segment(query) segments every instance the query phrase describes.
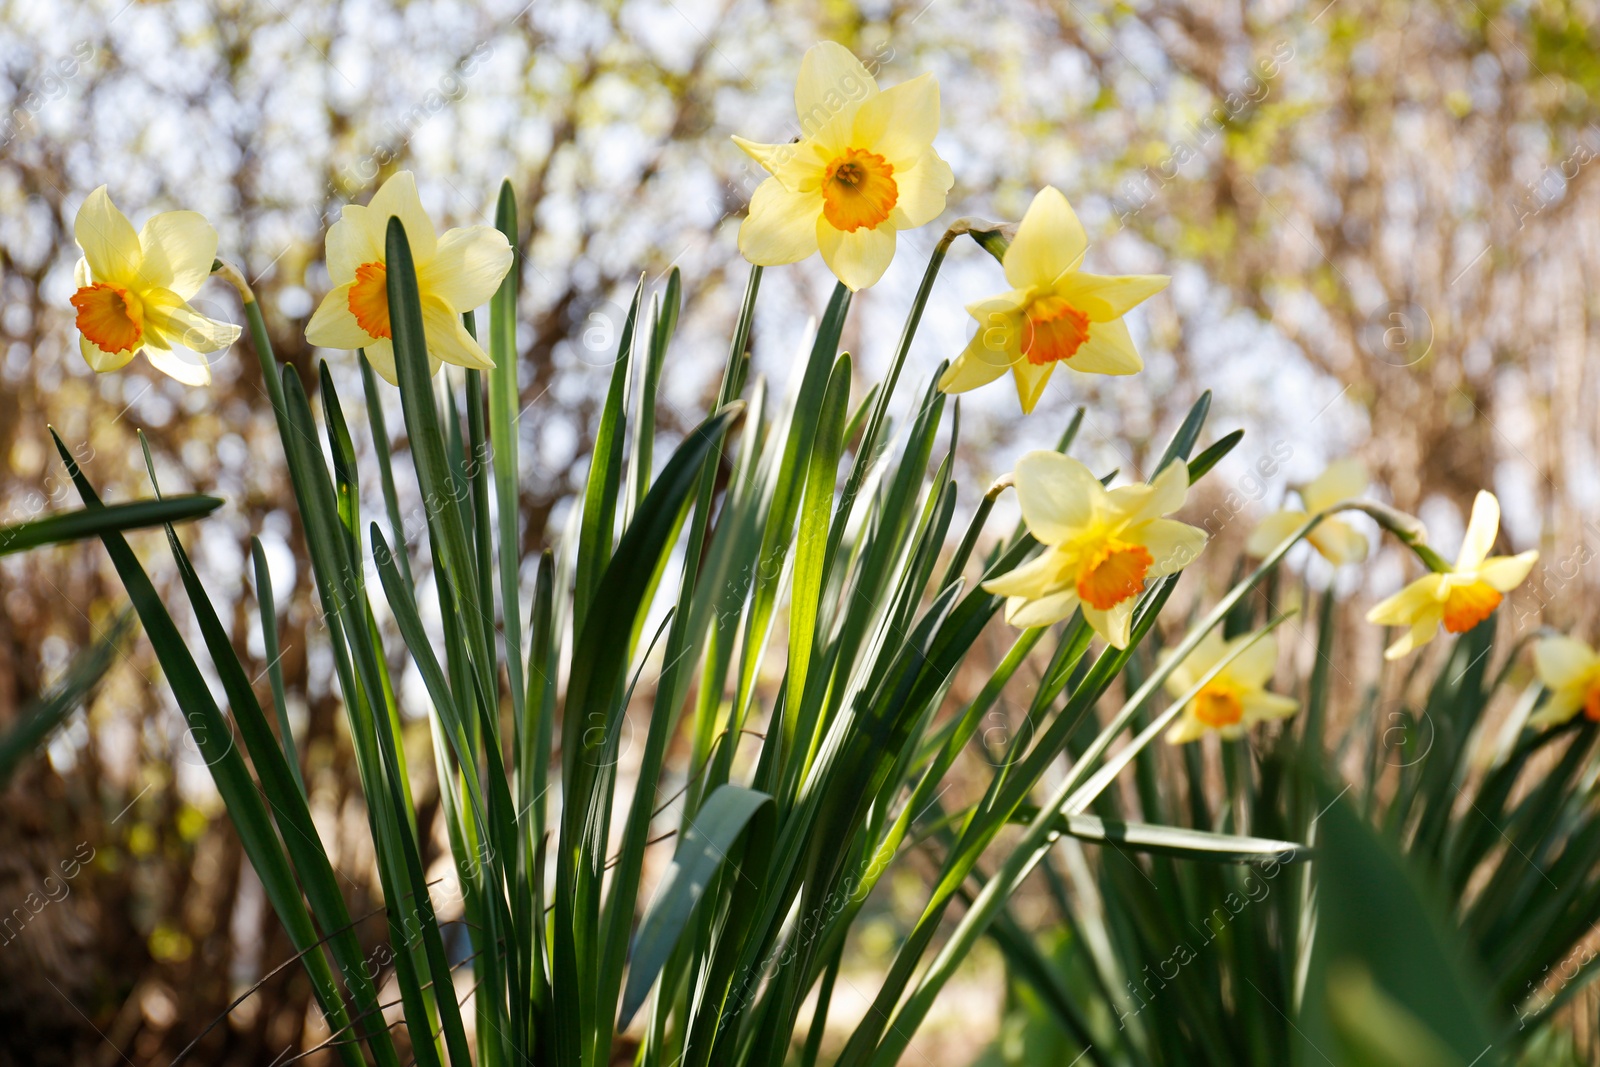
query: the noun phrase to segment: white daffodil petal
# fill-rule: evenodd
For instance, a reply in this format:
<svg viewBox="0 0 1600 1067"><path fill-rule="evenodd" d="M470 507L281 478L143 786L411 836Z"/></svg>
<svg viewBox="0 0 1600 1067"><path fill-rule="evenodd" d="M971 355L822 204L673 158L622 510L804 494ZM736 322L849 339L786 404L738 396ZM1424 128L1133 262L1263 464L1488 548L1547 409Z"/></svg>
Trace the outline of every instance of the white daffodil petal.
<svg viewBox="0 0 1600 1067"><path fill-rule="evenodd" d="M489 301L512 266L515 254L505 236L492 226L475 226L450 229L439 239L435 255L417 271L420 291L440 300L459 313L477 309Z"/></svg>
<svg viewBox="0 0 1600 1067"><path fill-rule="evenodd" d="M1015 288L1023 289L1033 286L1051 286L1063 272L1077 268L1087 248L1087 237L1082 225L1064 195L1053 187L1046 186L1037 193L1018 227L1017 235L1005 253L1003 264L1007 280Z"/></svg>
<svg viewBox="0 0 1600 1067"><path fill-rule="evenodd" d="M749 214L740 226L738 241L741 254L751 263L763 266L775 266L803 260L818 250L818 229L822 204L819 194L790 192L777 178L769 178L759 185L749 205Z"/></svg>
<svg viewBox="0 0 1600 1067"><path fill-rule="evenodd" d="M1083 612L1085 620L1091 628L1113 647L1119 649L1127 649L1131 635L1131 621L1136 598L1131 597L1104 611L1084 605Z"/></svg>
<svg viewBox="0 0 1600 1067"><path fill-rule="evenodd" d="M1060 591L1062 562L1060 555L1046 548L1041 554L1009 571L983 583L983 588L989 592L1006 597L1043 597Z"/></svg>
<svg viewBox="0 0 1600 1067"><path fill-rule="evenodd" d="M837 229L819 214L815 220L816 240L823 258L836 277L854 292L876 284L892 261L896 246L896 232L888 224L870 228L863 226L852 233Z"/></svg>
<svg viewBox="0 0 1600 1067"><path fill-rule="evenodd" d="M95 282L103 282L122 287L135 287L142 253L138 235L125 215L112 204L104 185L89 194L77 214L74 225L74 237L84 254Z"/></svg>
<svg viewBox="0 0 1600 1067"><path fill-rule="evenodd" d="M1186 709L1184 713L1177 718L1164 736L1167 743L1173 745L1179 745L1191 742L1204 736L1207 728Z"/></svg>
<svg viewBox="0 0 1600 1067"><path fill-rule="evenodd" d="M191 211L173 211L155 215L146 221L138 236L141 253L139 272L140 287L168 289L184 301L196 294L209 275L216 257L218 238L216 231L201 214Z"/></svg>
<svg viewBox="0 0 1600 1067"><path fill-rule="evenodd" d="M1456 570L1468 571L1477 569L1483 562L1492 548L1498 534L1500 509L1497 498L1491 493L1480 490L1475 499L1469 523L1456 564Z"/></svg>
<svg viewBox="0 0 1600 1067"><path fill-rule="evenodd" d="M371 347L375 340L361 328L349 308L350 283L346 283L335 288L324 297L306 327L306 338L310 344L322 348L351 350Z"/></svg>

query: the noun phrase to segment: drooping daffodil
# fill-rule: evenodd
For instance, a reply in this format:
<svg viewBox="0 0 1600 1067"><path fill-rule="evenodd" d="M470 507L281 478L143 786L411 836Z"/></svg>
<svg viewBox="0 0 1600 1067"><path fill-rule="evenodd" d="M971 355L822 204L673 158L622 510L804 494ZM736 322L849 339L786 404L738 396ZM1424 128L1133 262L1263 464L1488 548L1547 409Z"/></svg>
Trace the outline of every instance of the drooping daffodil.
<svg viewBox="0 0 1600 1067"><path fill-rule="evenodd" d="M1541 639L1534 647L1535 666L1537 675L1550 694L1543 706L1530 716L1528 726L1540 729L1563 724L1571 720L1580 710L1589 721L1600 722L1600 656L1583 641L1567 636L1550 636Z"/></svg>
<svg viewBox="0 0 1600 1067"><path fill-rule="evenodd" d="M954 178L950 167L932 148L940 117L939 87L931 74L925 74L881 92L872 76L846 47L823 41L805 52L795 93L801 137L794 143L763 144L736 137L735 142L771 175L756 188L739 232L739 251L753 264L768 266L798 262L818 251L837 278L854 292L877 283L894 258L898 231L922 226L942 213Z"/></svg>
<svg viewBox="0 0 1600 1067"><path fill-rule="evenodd" d="M513 263L513 251L504 235L491 226L456 227L439 236L422 205L412 173L401 170L385 181L366 206L346 205L325 239L327 268L334 287L323 300L306 327L307 340L316 347L364 350L374 369L391 384L397 384L387 290L386 241L390 217L401 219L416 271L430 372L436 373L441 362L479 370L493 369L494 363L463 325L461 315L488 302Z"/></svg>
<svg viewBox="0 0 1600 1067"><path fill-rule="evenodd" d="M1303 510L1286 509L1267 515L1253 531L1246 546L1248 554L1264 557L1295 532L1315 513L1360 495L1368 488L1369 480L1366 468L1359 460L1347 459L1330 464L1316 479L1298 488ZM1335 565L1363 562L1368 556L1368 538L1359 530L1336 516L1329 516L1321 521L1306 538L1320 555Z"/></svg>
<svg viewBox="0 0 1600 1067"><path fill-rule="evenodd" d="M977 333L940 379L939 388L947 393L960 393L986 385L1012 370L1023 414L1033 411L1057 365L1099 374L1124 375L1140 371L1143 365L1122 316L1167 285L1170 278L1162 275L1102 276L1080 271L1089 244L1084 229L1063 193L1048 185L1035 196L1003 258L1003 270L1012 290L967 306L968 313L977 321Z"/></svg>
<svg viewBox="0 0 1600 1067"><path fill-rule="evenodd" d="M1080 462L1052 451L1031 451L1018 460L1013 479L1025 524L1045 549L1033 559L984 584L986 590L1007 597L1006 620L1017 627L1046 626L1067 617L1080 606L1089 625L1115 648L1127 647L1134 605L1147 581L1177 572L1198 556L1206 541L1206 534L1198 528L1165 517L1183 506L1188 488L1188 470L1181 461L1170 464L1148 484L1133 484L1109 490Z"/></svg>
<svg viewBox="0 0 1600 1067"><path fill-rule="evenodd" d="M1298 701L1264 690L1274 671L1279 648L1271 633L1250 644L1251 634L1225 641L1217 629L1207 632L1193 652L1175 667L1164 684L1174 698L1182 697L1214 666L1247 645L1188 702L1165 736L1171 745L1194 741L1212 729L1228 739L1240 737L1247 728L1258 722L1286 717L1298 710Z"/></svg>
<svg viewBox="0 0 1600 1067"><path fill-rule="evenodd" d="M240 336L239 326L207 318L189 304L213 269L218 243L217 233L202 215L192 211L169 211L151 216L138 232L110 199L105 185L90 193L76 215L73 235L83 254L76 267L76 291L69 301L76 311L75 324L80 334L80 351L91 368L98 372L117 371L142 351L153 367L186 385L201 386L211 382L207 360L190 361L173 350L180 347L201 355L226 350Z"/></svg>
<svg viewBox="0 0 1600 1067"><path fill-rule="evenodd" d="M1488 556L1498 534L1500 509L1496 496L1481 490L1476 497L1468 526L1456 563L1444 573L1429 573L1369 610L1368 621L1379 625L1409 627L1409 631L1384 652L1388 660L1396 660L1432 640L1442 622L1447 631L1460 635L1487 619L1508 592L1524 581L1539 556L1535 549L1512 556Z"/></svg>

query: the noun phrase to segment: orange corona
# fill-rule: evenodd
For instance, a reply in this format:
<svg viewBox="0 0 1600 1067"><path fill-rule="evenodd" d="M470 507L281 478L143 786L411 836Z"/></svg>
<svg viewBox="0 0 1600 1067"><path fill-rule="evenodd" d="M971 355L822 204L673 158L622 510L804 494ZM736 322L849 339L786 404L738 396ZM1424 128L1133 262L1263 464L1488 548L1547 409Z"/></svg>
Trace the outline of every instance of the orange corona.
<svg viewBox="0 0 1600 1067"><path fill-rule="evenodd" d="M104 352L115 353L132 350L139 345L143 336L143 317L141 303L126 290L106 283L96 283L79 289L69 300L77 311L76 326L83 336Z"/></svg>
<svg viewBox="0 0 1600 1067"><path fill-rule="evenodd" d="M853 233L863 227L874 229L888 219L898 200L898 187L893 176L894 168L881 155L850 147L826 166L822 180L823 212L828 222L838 230Z"/></svg>

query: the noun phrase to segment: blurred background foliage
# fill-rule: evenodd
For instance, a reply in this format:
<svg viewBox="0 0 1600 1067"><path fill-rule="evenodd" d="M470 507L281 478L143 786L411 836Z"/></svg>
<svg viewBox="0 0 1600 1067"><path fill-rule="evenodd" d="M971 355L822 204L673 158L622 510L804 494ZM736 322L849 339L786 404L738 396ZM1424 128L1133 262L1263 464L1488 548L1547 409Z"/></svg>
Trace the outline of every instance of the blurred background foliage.
<svg viewBox="0 0 1600 1067"><path fill-rule="evenodd" d="M1026 423L1003 388L963 398L962 486L983 487L1023 449L1052 443L1079 402L1089 405L1080 447L1104 467L1138 473L1202 388L1216 389L1213 426L1248 430L1190 516L1219 537L1190 596L1223 581L1254 519L1333 457L1366 459L1381 497L1422 516L1451 549L1478 487L1501 495L1509 546L1544 554L1501 618L1513 631L1589 625L1600 447L1590 281L1599 272L1600 4L1366 0L1253 3L1067 0L755 3L680 0L457 2L0 2L0 522L24 521L72 499L45 430L55 423L111 500L149 495L134 431L148 433L163 486L225 497L229 506L198 527L191 551L246 663L267 670L245 562L252 533L267 547L313 811L354 898L368 891L370 850L351 758L259 368L240 348L216 364L212 388L190 391L141 365L98 378L82 362L71 325L72 215L100 183L135 220L179 206L205 212L261 297L277 352L310 379L317 360L302 327L327 285L321 238L342 204L364 200L394 168L413 168L430 212L452 224L489 223L498 180L509 175L530 222L521 307L525 546L530 560L569 515L632 284L681 267L687 296L659 418L671 439L713 387L743 282L734 231L758 176L727 136L783 141L795 132L789 89L802 50L821 37L843 41L888 85L930 69L941 79L944 115L938 146L957 174L946 219L906 238L884 282L859 298L844 341L870 375L887 362L903 310L941 226L960 214L1015 220L1042 183L1065 190L1090 231L1092 270L1174 275L1134 324L1148 368L1134 380L1062 375ZM28 915L0 933L0 1064L164 1062L289 954L143 638L133 638L83 711L9 785L0 822L0 913ZM126 600L99 546L75 545L0 558L0 729L113 626ZM276 973L207 1040L206 1063L264 1063L309 1032L302 972ZM1341 653L1329 716L1349 716L1366 695L1379 643L1356 611L1399 585L1405 563L1392 548L1339 580ZM769 272L754 334L755 368L782 387L805 322L825 304L832 282L817 260ZM916 1048L928 1062L969 1062L997 1034L1001 979L986 947ZM999 272L980 250L958 245L910 358L923 377L967 340L964 301L989 292ZM890 885L863 930L862 967L893 945L904 920ZM235 297L214 285L197 302L216 317L241 321ZM1291 624L1284 654L1308 668L1315 649ZM332 356L341 394L360 395L352 358ZM1332 580L1318 560L1301 560L1313 585Z"/></svg>

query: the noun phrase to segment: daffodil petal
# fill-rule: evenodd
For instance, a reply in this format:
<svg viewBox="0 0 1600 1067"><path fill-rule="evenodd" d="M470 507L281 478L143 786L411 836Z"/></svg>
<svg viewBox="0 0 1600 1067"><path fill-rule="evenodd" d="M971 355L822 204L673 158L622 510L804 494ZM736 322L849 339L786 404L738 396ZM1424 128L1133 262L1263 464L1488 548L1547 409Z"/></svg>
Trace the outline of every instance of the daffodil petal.
<svg viewBox="0 0 1600 1067"><path fill-rule="evenodd" d="M734 142L791 192L814 192L819 188L827 161L823 156L822 147L812 140L774 144L764 144L733 136Z"/></svg>
<svg viewBox="0 0 1600 1067"><path fill-rule="evenodd" d="M1109 499L1124 512L1130 522L1137 523L1167 515L1179 510L1185 502L1189 485L1187 465L1178 460L1168 463L1150 483L1124 486L1110 492Z"/></svg>
<svg viewBox="0 0 1600 1067"><path fill-rule="evenodd" d="M854 109L879 92L875 79L849 50L836 42L823 41L808 49L802 59L795 92L796 110L805 136L814 136L820 128L839 116Z"/></svg>
<svg viewBox="0 0 1600 1067"><path fill-rule="evenodd" d="M854 116L852 143L868 147L894 167L897 183L902 171L911 169L925 158L938 131L940 118L939 85L930 72L880 92L863 101Z"/></svg>
<svg viewBox="0 0 1600 1067"><path fill-rule="evenodd" d="M1401 658L1431 641L1437 634L1441 618L1441 614L1433 613L1418 618L1411 623L1409 631L1384 651L1386 660L1393 661Z"/></svg>
<svg viewBox="0 0 1600 1067"><path fill-rule="evenodd" d="M1308 511L1321 511L1345 500L1358 497L1367 490L1369 478L1366 466L1356 459L1344 459L1331 464L1315 479L1300 489L1300 495Z"/></svg>
<svg viewBox="0 0 1600 1067"><path fill-rule="evenodd" d="M1166 288L1171 279L1166 275L1102 276L1073 271L1062 274L1054 283L1055 292L1073 307L1087 315L1091 322L1101 323L1120 318L1143 301Z"/></svg>
<svg viewBox="0 0 1600 1067"><path fill-rule="evenodd" d="M1035 450L1025 453L1017 462L1014 473L1015 486L1024 519L1031 533L1043 543L1054 544L1071 536L1074 528L1088 523L1096 513L1096 504L1107 499L1103 487L1085 465L1070 457L1050 450Z"/></svg>
<svg viewBox="0 0 1600 1067"><path fill-rule="evenodd" d="M1193 688L1200 678L1226 654L1226 645L1219 630L1213 629L1206 632L1194 649L1169 675L1166 686L1170 696L1180 697Z"/></svg>
<svg viewBox="0 0 1600 1067"><path fill-rule="evenodd" d="M1367 558L1369 547L1367 536L1349 524L1333 518L1324 519L1306 538L1324 558L1335 565L1359 563Z"/></svg>
<svg viewBox="0 0 1600 1067"><path fill-rule="evenodd" d="M202 315L171 290L157 289L145 292L143 299L146 331L155 333L170 346L176 344L198 353L208 353L226 349L240 337L241 328L235 324L220 322Z"/></svg>
<svg viewBox="0 0 1600 1067"><path fill-rule="evenodd" d="M1299 709L1299 702L1295 699L1277 694L1261 691L1243 693L1240 699L1245 724L1282 718L1292 715Z"/></svg>
<svg viewBox="0 0 1600 1067"><path fill-rule="evenodd" d="M1491 493L1480 490L1475 499L1470 520L1456 564L1457 571L1475 570L1485 560L1497 537L1500 517L1500 509L1497 498Z"/></svg>
<svg viewBox="0 0 1600 1067"><path fill-rule="evenodd" d="M1047 549L1041 554L1009 571L983 583L983 589L999 596L1040 598L1060 592L1061 578L1061 560L1058 554Z"/></svg>
<svg viewBox="0 0 1600 1067"><path fill-rule="evenodd" d="M962 393L992 382L1005 374L1010 367L1013 356L1002 347L999 351L992 351L985 341L985 331L980 329L962 352L943 374L939 383L940 390L946 393Z"/></svg>
<svg viewBox="0 0 1600 1067"><path fill-rule="evenodd" d="M1408 625L1422 612L1442 612L1441 605L1444 576L1436 574L1428 574L1414 581L1395 594L1382 601L1370 609L1366 617L1369 623L1381 625Z"/></svg>
<svg viewBox="0 0 1600 1067"><path fill-rule="evenodd" d="M1131 597L1104 611L1085 605L1083 607L1084 618L1095 632L1108 642L1111 646L1120 650L1127 648L1131 634L1131 621L1136 598Z"/></svg>
<svg viewBox="0 0 1600 1067"><path fill-rule="evenodd" d="M103 351L86 337L80 335L79 345L80 351L88 365L96 372L103 373L114 371L123 367L137 354L138 346L114 353Z"/></svg>
<svg viewBox="0 0 1600 1067"><path fill-rule="evenodd" d="M881 225L875 228L861 227L852 233L838 230L819 214L814 222L816 240L823 258L832 272L852 291L858 291L877 283L892 261L896 246L896 232L890 225Z"/></svg>
<svg viewBox="0 0 1600 1067"><path fill-rule="evenodd" d="M196 387L208 385L211 380L209 366L203 355L196 355L192 361L169 349L161 348L149 343L143 350L147 359L154 368L185 385Z"/></svg>
<svg viewBox="0 0 1600 1067"><path fill-rule="evenodd" d="M1246 554L1257 557L1265 557L1291 536L1309 519L1304 512L1285 510L1272 513L1264 517L1253 530L1246 544Z"/></svg>
<svg viewBox="0 0 1600 1067"><path fill-rule="evenodd" d="M801 261L817 251L821 200L817 194L790 192L777 178L769 178L759 185L750 203L748 216L741 225L738 240L741 254L751 263L763 266L773 266Z"/></svg>
<svg viewBox="0 0 1600 1067"><path fill-rule="evenodd" d="M1014 288L1023 289L1035 286L1051 286L1063 272L1076 268L1081 262L1087 247L1087 237L1082 225L1064 195L1052 186L1046 186L1037 193L1019 226L1017 235L1005 253L1003 264L1007 280Z"/></svg>
<svg viewBox="0 0 1600 1067"><path fill-rule="evenodd" d="M1502 593L1508 592L1520 585L1527 577L1539 556L1537 550L1530 550L1514 556L1493 557L1484 561L1477 569L1478 576L1496 590Z"/></svg>
<svg viewBox="0 0 1600 1067"><path fill-rule="evenodd" d="M102 185L89 194L75 217L74 236L87 261L94 281L125 287L135 287L141 258L141 248L138 235L125 215L112 204L106 186Z"/></svg>
<svg viewBox="0 0 1600 1067"><path fill-rule="evenodd" d="M1185 709L1184 713L1177 718L1164 736L1167 743L1173 745L1180 745L1197 740L1205 734L1207 727Z"/></svg>
<svg viewBox="0 0 1600 1067"><path fill-rule="evenodd" d="M899 196L895 208L891 211L889 222L897 229L909 229L919 227L935 219L945 210L948 193L954 182L953 173L949 165L930 146L905 172L897 169L894 176Z"/></svg>
<svg viewBox="0 0 1600 1067"><path fill-rule="evenodd" d="M1023 414L1030 414L1044 393L1055 367L1054 363L1035 365L1024 358L1012 364L1019 401Z"/></svg>
<svg viewBox="0 0 1600 1067"><path fill-rule="evenodd" d="M349 308L350 282L334 287L324 298L306 326L306 340L315 347L352 350L370 347L376 339L362 329Z"/></svg>
<svg viewBox="0 0 1600 1067"><path fill-rule="evenodd" d="M494 364L475 339L466 330L458 314L436 298L424 298L421 309L428 354L446 363L477 370L493 370Z"/></svg>
<svg viewBox="0 0 1600 1067"><path fill-rule="evenodd" d="M369 208L357 205L344 205L340 219L329 228L326 239L325 260L331 281L338 286L346 286L355 280L357 268L364 264L385 262L384 236L381 230L376 230L367 223Z"/></svg>
<svg viewBox="0 0 1600 1067"><path fill-rule="evenodd" d="M392 217L400 218L406 234L413 261L419 268L436 254L438 237L431 220L422 206L413 174L408 171L399 171L389 178L372 197L362 218L370 241L378 249L386 248L388 220Z"/></svg>
<svg viewBox="0 0 1600 1067"><path fill-rule="evenodd" d="M1143 362L1134 345L1126 324L1120 319L1091 323L1088 338L1065 364L1079 372L1112 375L1126 375L1136 373L1143 369Z"/></svg>
<svg viewBox="0 0 1600 1067"><path fill-rule="evenodd" d="M156 214L146 221L138 236L141 253L139 276L141 287L160 288L172 291L181 299L187 300L195 295L209 275L216 257L218 238L216 231L201 214L191 211L173 211Z"/></svg>
<svg viewBox="0 0 1600 1067"><path fill-rule="evenodd" d="M1583 641L1563 634L1541 638L1533 649L1535 668L1541 683L1554 691L1574 686L1583 681L1600 663L1600 657Z"/></svg>
<svg viewBox="0 0 1600 1067"><path fill-rule="evenodd" d="M1563 724L1571 720L1583 705L1585 695L1581 689L1562 689L1552 691L1544 704L1529 717L1528 726L1534 729L1545 729Z"/></svg>
<svg viewBox="0 0 1600 1067"><path fill-rule="evenodd" d="M1051 625L1068 618L1079 605L1079 599L1074 592L1066 591L1035 599L1013 598L1007 602L1007 623L1019 628L1028 628Z"/></svg>
<svg viewBox="0 0 1600 1067"><path fill-rule="evenodd" d="M439 299L458 313L477 309L489 301L512 266L515 254L505 236L492 226L474 226L451 229L439 238L435 255L418 270L419 289L425 294Z"/></svg>
<svg viewBox="0 0 1600 1067"><path fill-rule="evenodd" d="M1147 573L1149 579L1163 577L1183 569L1193 562L1203 550L1208 540L1206 533L1202 529L1174 520L1164 518L1151 520L1140 528L1137 536L1150 553L1153 561Z"/></svg>
<svg viewBox="0 0 1600 1067"><path fill-rule="evenodd" d="M1229 653L1240 644L1248 645L1225 667L1225 673L1240 686L1246 689L1260 689L1269 681L1275 670L1278 657L1278 645L1275 638L1270 633L1252 642L1248 634L1230 642Z"/></svg>

